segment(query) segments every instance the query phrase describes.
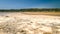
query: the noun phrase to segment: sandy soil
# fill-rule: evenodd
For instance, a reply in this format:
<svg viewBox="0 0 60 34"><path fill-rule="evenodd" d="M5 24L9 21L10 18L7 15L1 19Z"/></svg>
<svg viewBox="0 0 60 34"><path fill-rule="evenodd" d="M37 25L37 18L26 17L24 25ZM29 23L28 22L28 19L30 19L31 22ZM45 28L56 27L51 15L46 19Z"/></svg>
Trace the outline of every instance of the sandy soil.
<svg viewBox="0 0 60 34"><path fill-rule="evenodd" d="M18 13L14 12L15 13L6 13L2 15L0 15L0 34L60 34L60 16L56 16L42 15L31 15L22 13ZM55 32L58 31L58 33Z"/></svg>

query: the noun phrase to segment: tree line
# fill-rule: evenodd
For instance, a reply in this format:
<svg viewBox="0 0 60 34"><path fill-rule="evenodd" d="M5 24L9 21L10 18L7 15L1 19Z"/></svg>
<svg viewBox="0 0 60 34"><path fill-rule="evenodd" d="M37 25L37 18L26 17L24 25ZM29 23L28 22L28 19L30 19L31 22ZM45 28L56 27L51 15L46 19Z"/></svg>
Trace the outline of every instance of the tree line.
<svg viewBox="0 0 60 34"><path fill-rule="evenodd" d="M32 8L28 9L13 9L5 10L1 9L3 10L0 9L0 12L58 12L56 11L60 12L60 8L56 8L44 9Z"/></svg>

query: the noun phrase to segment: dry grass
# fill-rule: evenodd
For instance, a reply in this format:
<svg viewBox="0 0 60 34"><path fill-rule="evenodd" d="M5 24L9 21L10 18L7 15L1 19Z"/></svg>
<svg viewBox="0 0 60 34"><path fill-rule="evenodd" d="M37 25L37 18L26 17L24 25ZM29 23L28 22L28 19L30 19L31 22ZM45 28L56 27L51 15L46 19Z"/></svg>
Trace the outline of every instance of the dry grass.
<svg viewBox="0 0 60 34"><path fill-rule="evenodd" d="M51 15L56 16L60 16L60 12L22 12L23 14L34 15Z"/></svg>

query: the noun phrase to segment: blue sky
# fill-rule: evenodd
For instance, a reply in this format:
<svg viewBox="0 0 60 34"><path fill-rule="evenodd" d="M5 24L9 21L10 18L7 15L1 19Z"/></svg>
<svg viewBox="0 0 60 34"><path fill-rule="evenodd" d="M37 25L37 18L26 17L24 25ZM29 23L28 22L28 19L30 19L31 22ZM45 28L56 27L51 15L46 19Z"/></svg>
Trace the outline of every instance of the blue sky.
<svg viewBox="0 0 60 34"><path fill-rule="evenodd" d="M0 0L0 9L15 9L28 8L60 8L60 0Z"/></svg>

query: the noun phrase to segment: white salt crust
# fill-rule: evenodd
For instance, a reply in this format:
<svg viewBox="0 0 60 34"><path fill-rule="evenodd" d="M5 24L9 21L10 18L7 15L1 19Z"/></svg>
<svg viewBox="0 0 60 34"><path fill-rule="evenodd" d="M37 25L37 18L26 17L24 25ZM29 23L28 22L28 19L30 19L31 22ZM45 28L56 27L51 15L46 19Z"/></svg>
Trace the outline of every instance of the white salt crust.
<svg viewBox="0 0 60 34"><path fill-rule="evenodd" d="M56 24L60 24L60 16L55 16L41 15L29 15L21 14L22 13L18 14L14 15L16 14L9 14L4 16L0 16L0 34L48 34L46 33L50 34L54 34L54 31L56 31L56 30L53 29L57 29L58 32L59 30L60 32L60 29L55 28L57 26L59 28L59 25ZM8 17L7 18L7 16L8 16Z"/></svg>

